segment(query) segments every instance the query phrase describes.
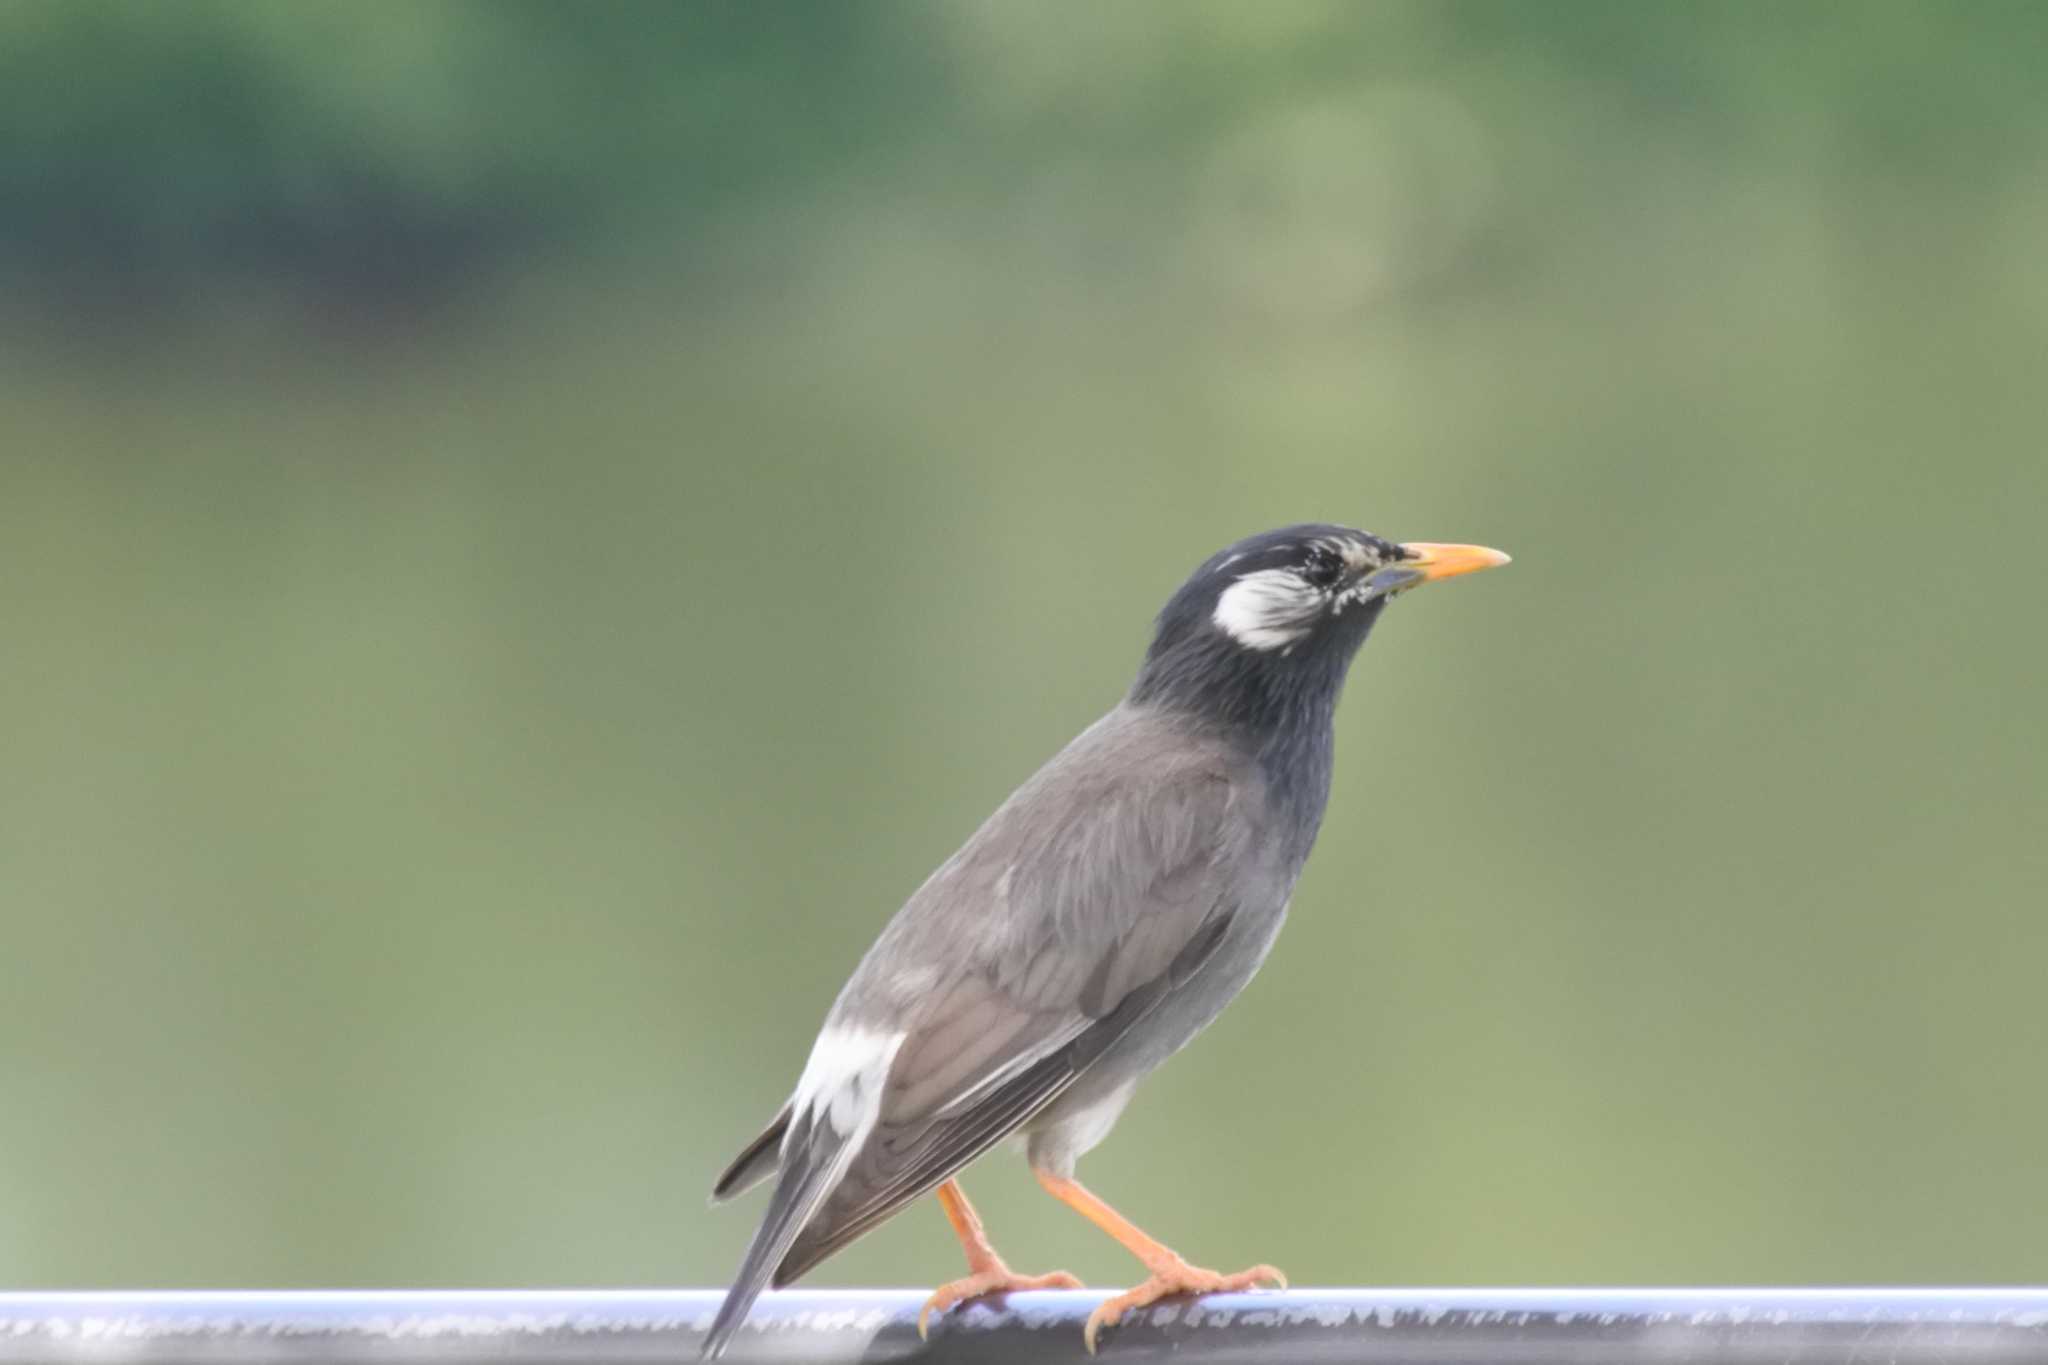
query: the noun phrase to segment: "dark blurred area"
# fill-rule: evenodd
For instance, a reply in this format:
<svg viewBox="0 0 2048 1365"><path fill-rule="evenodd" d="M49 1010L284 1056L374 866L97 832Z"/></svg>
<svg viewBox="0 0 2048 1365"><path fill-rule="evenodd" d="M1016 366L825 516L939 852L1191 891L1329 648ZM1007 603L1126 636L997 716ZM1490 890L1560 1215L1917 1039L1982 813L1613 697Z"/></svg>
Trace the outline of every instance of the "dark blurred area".
<svg viewBox="0 0 2048 1365"><path fill-rule="evenodd" d="M1212 1033L1153 1080L1083 1176L1196 1260L1278 1262L1301 1283L2011 1282L2041 1277L2045 826L2039 518L2047 502L2048 10L2036 4L1215 3L170 5L36 1L0 5L0 452L0 1283L38 1286L713 1284L731 1268L754 1210L703 1210L710 1177L783 1099L833 992L889 913L1022 777L1121 693L1164 596L1215 547L1304 518L1509 549L1514 568L1403 601L1366 649L1341 716L1336 800L1274 959ZM1128 1261L999 1157L966 1177L1013 1264L1126 1281ZM820 1272L826 1283L924 1283L958 1273L937 1211L912 1211Z"/></svg>
<svg viewBox="0 0 2048 1365"><path fill-rule="evenodd" d="M1298 210L1315 182L1399 174L1402 196L1372 203L1378 229L1413 249L1475 213L1458 198L1519 175L1489 156L1498 119L1520 150L1547 148L1539 171L1597 177L1597 160L1652 139L1820 178L1815 191L1841 200L1869 179L1924 178L1952 189L1983 190L2037 161L2038 59L2048 26L2037 5L1814 7L1463 3L1086 14L1073 7L782 4L425 6L378 18L333 0L298 6L11 3L0 17L0 110L8 133L0 243L18 282L68 310L179 313L224 282L346 308L370 297L397 307L491 288L496 276L605 252L633 233L679 238L728 216L879 182L948 190L984 213L1039 204L1062 172L1141 177L1153 213L1203 206L1249 230ZM1312 124L1359 102L1386 106L1377 145L1314 146L1243 148L1217 184L1216 144L1262 118ZM1141 255L1159 226L1122 240Z"/></svg>

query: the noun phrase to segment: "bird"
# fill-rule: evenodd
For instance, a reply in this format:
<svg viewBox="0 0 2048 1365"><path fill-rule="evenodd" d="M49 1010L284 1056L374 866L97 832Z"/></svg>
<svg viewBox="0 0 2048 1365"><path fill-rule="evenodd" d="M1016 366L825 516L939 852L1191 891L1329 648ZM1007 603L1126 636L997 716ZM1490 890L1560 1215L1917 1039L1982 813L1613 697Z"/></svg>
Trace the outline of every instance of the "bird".
<svg viewBox="0 0 2048 1365"><path fill-rule="evenodd" d="M1333 716L1350 663L1390 601L1416 586L1508 563L1508 555L1477 545L1393 541L1337 524L1304 523L1248 537L1209 557L1167 600L1128 694L1021 785L889 920L832 1005L786 1104L715 1181L714 1205L774 1177L769 1203L701 1347L706 1360L721 1355L764 1289L786 1285L925 1194L934 1193L964 1251L969 1274L935 1289L918 1317L921 1336L935 1314L982 1295L1081 1285L1070 1273L1018 1274L996 1252L957 1174L1004 1138L1021 1137L1030 1169L1043 1188L1131 1251L1148 1272L1144 1282L1099 1304L1083 1327L1087 1350L1128 1313L1164 1297L1287 1284L1270 1264L1227 1275L1193 1265L1075 1180L1076 1161L1108 1134L1140 1080L1201 1032L1255 975L1271 949L1327 809L1334 759Z"/></svg>

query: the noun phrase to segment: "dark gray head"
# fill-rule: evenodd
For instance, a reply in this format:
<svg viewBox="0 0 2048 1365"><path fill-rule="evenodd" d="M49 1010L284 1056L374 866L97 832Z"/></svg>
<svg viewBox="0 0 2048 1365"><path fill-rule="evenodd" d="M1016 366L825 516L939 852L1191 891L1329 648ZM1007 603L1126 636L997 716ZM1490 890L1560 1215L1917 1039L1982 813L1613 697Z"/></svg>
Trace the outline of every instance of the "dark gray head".
<svg viewBox="0 0 2048 1365"><path fill-rule="evenodd" d="M1209 558L1176 592L1157 617L1155 637L1131 693L1132 702L1173 707L1234 729L1244 729L1257 743L1314 741L1319 726L1326 740L1329 721L1351 659L1392 597L1419 584L1505 563L1508 556L1482 547L1425 543L1397 544L1360 530L1328 524L1302 524L1249 537Z"/></svg>

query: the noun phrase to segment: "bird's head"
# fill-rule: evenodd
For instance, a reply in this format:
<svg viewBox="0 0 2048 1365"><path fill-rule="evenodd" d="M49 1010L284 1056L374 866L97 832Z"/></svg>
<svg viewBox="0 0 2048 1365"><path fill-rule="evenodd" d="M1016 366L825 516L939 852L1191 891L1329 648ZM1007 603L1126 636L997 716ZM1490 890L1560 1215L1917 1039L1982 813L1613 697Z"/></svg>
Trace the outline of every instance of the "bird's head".
<svg viewBox="0 0 2048 1365"><path fill-rule="evenodd" d="M1303 524L1256 535L1222 550L1197 568L1159 613L1154 639L1132 694L1134 700L1177 702L1253 721L1271 706L1292 712L1304 701L1333 701L1349 661L1390 599L1421 584L1508 563L1502 552L1471 545L1393 542L1360 530L1325 524Z"/></svg>

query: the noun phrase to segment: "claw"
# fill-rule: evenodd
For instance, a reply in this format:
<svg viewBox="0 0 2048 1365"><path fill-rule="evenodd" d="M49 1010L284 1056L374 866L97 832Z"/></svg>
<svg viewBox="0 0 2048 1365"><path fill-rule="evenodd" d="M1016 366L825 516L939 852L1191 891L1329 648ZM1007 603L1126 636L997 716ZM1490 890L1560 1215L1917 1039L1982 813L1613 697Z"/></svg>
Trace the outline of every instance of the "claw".
<svg viewBox="0 0 2048 1365"><path fill-rule="evenodd" d="M1106 1300L1093 1311L1084 1328L1084 1342L1090 1355L1096 1354L1100 1329L1117 1324L1129 1312L1173 1295L1244 1291L1265 1285L1284 1290L1288 1283L1286 1276L1274 1266L1261 1264L1244 1271L1227 1275L1197 1267L1177 1260L1158 1269L1142 1284Z"/></svg>

